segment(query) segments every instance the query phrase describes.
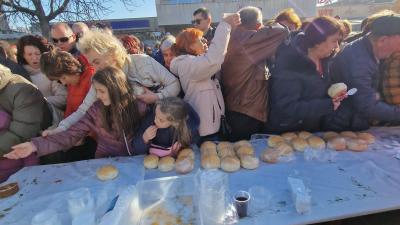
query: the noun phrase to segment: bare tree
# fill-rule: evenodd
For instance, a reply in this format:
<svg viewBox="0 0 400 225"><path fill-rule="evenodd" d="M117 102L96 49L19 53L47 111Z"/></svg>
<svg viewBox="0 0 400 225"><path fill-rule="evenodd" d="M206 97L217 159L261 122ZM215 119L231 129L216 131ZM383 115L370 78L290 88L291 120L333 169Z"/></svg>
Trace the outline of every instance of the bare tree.
<svg viewBox="0 0 400 225"><path fill-rule="evenodd" d="M0 8L4 14L5 14L9 21L18 24L23 23L26 25L30 25L39 24L42 34L47 37L49 36L50 26L50 21L57 19L63 21L81 21L99 19L103 16L111 12L108 6L114 2L119 1L124 3L125 7L131 10L139 5L139 1L144 2L144 0L0 0Z"/></svg>

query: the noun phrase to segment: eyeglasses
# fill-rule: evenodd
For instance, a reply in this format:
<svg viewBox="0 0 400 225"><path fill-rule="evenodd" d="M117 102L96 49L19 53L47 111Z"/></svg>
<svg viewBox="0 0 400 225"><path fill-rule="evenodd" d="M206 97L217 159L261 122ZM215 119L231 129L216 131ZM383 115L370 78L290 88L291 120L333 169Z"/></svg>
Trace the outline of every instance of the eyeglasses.
<svg viewBox="0 0 400 225"><path fill-rule="evenodd" d="M194 19L196 20L192 20L191 22L193 25L200 24L202 20L203 19Z"/></svg>
<svg viewBox="0 0 400 225"><path fill-rule="evenodd" d="M54 38L52 38L53 43L57 44L58 42L62 42L63 43L68 42L69 39L72 35L68 37L63 37L58 39Z"/></svg>

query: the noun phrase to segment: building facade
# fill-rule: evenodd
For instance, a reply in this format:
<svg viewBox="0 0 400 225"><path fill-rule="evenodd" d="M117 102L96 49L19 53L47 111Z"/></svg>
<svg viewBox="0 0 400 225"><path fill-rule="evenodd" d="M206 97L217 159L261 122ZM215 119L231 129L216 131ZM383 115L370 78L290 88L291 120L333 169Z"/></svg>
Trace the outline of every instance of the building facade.
<svg viewBox="0 0 400 225"><path fill-rule="evenodd" d="M315 16L317 12L316 7L316 0L156 0L156 5L158 20L158 24L161 30L166 32L170 32L174 34L178 32L183 28L190 27L191 25L192 15L195 10L201 7L205 7L209 9L212 15L212 22L217 23L222 19L223 13L229 13L236 12L241 8L247 6L252 6L259 7L262 11L265 20L271 19L282 10L289 7L294 8L300 17L311 17Z"/></svg>

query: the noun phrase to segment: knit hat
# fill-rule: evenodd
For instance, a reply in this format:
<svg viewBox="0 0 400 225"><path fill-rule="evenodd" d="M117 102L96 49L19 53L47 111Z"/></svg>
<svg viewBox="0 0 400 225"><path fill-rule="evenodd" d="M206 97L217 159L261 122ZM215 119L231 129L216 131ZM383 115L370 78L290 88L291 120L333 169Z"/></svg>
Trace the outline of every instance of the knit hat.
<svg viewBox="0 0 400 225"><path fill-rule="evenodd" d="M396 35L400 35L400 15L396 14L392 15L390 15L382 16L374 20L371 25L371 33L376 36L383 36Z"/></svg>

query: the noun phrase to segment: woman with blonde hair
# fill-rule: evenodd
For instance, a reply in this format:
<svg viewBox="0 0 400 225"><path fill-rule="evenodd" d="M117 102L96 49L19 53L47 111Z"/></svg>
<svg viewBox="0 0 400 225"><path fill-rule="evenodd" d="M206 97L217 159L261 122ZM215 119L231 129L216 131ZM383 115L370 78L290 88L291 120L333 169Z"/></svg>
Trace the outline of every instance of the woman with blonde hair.
<svg viewBox="0 0 400 225"><path fill-rule="evenodd" d="M289 8L282 10L275 19L275 23L276 22L286 27L291 31L295 31L300 29L302 25L302 23L299 17L296 13L293 8Z"/></svg>
<svg viewBox="0 0 400 225"><path fill-rule="evenodd" d="M126 50L118 39L114 36L103 31L97 30L91 30L84 35L80 40L78 44L79 51L86 56L89 62L96 70L100 70L108 66L113 66L122 70L125 74L130 85L133 89L133 93L139 101L148 104L153 104L158 100L166 97L177 96L180 91L179 81L164 67L149 56L142 54L134 54L128 55ZM45 135L65 130L79 120L96 100L96 91L92 86L83 102L77 111L62 121L58 127L54 130L44 132ZM141 109L143 112L145 109Z"/></svg>

